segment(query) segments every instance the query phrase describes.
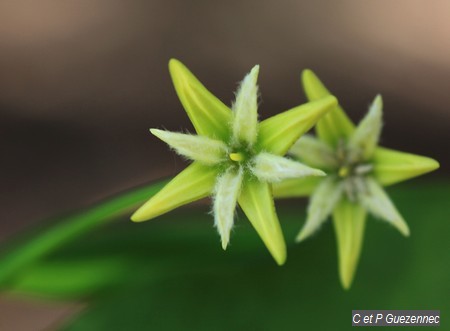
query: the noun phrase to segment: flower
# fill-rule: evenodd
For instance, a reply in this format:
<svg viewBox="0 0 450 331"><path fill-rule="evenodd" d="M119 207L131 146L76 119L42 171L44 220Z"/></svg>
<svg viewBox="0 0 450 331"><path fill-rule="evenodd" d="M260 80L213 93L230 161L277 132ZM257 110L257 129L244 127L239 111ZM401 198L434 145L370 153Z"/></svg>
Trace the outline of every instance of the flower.
<svg viewBox="0 0 450 331"><path fill-rule="evenodd" d="M371 105L367 114L356 128L339 105L322 118L316 125L317 138L307 134L296 142L288 153L308 165L326 171L329 176L325 178L302 178L287 180L273 186L275 198L290 197L311 196L307 210L307 220L296 238L297 242L303 241L317 231L331 214L333 218L333 223L338 246L339 272L342 286L347 290L351 285L361 251L367 211L398 229L403 235L408 236L410 232L408 226L382 187L409 179L437 169L440 164L431 158L401 152L378 146L382 125L382 97L378 95ZM314 73L306 69L301 77L308 100L316 100L330 94Z"/></svg>
<svg viewBox="0 0 450 331"><path fill-rule="evenodd" d="M257 98L258 92L257 81L259 66L255 66L240 84L232 110L225 105L208 91L183 64L173 58L169 63L169 68L176 91L198 135L175 133L152 128L150 132L171 146L175 151L193 162L133 214L131 219L136 222L149 220L183 205L208 196L213 196L213 210L215 225L220 235L223 249L226 249L234 222L235 207L238 203L278 264L282 265L286 258L286 248L284 239L274 206L271 183L287 178L326 175L320 170L314 169L292 160L282 157L300 136L310 129L323 115L337 104L336 98L331 96L296 107L260 122L257 117Z"/></svg>

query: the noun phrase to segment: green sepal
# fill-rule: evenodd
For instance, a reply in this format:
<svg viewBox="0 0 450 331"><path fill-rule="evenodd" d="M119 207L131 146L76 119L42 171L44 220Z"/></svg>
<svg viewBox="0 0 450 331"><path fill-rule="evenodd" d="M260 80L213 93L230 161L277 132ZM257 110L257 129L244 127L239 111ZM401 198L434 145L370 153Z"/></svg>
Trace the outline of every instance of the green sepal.
<svg viewBox="0 0 450 331"><path fill-rule="evenodd" d="M259 144L260 148L268 152L278 155L285 155L290 148L298 139L301 136L312 128L323 115L334 108L337 104L336 98L332 96L328 96L319 100L307 103L286 111L267 119L260 123L259 132Z"/></svg>
<svg viewBox="0 0 450 331"><path fill-rule="evenodd" d="M216 168L203 165L197 162L193 163L171 180L166 186L143 205L131 216L131 221L138 222L146 221L161 215L183 205L206 197L212 193L218 173Z"/></svg>
<svg viewBox="0 0 450 331"><path fill-rule="evenodd" d="M172 58L169 62L169 69L176 92L196 131L200 135L204 135L214 139L227 140L230 134L230 130L229 126L232 119L232 114L230 109L209 91L203 85L181 62Z"/></svg>
<svg viewBox="0 0 450 331"><path fill-rule="evenodd" d="M259 235L278 265L283 265L286 260L286 245L280 224L276 213L270 185L255 179L248 179L244 184L238 202L240 206Z"/></svg>
<svg viewBox="0 0 450 331"><path fill-rule="evenodd" d="M343 109L337 104L330 112L321 118L321 120L317 123L316 130L318 137L323 141L334 147L336 147L341 138L348 139L355 130L355 126L345 113ZM320 99L331 94L315 74L311 70L305 69L302 74L302 84L308 100L312 101Z"/></svg>
<svg viewBox="0 0 450 331"><path fill-rule="evenodd" d="M416 177L435 170L439 168L439 163L434 159L427 157L398 151L381 147L377 147L372 160L374 166L373 173L375 178L381 185L386 186L401 182L411 178Z"/></svg>
<svg viewBox="0 0 450 331"><path fill-rule="evenodd" d="M310 176L310 177L297 178L284 180L280 182L274 183L272 184L273 190L273 196L277 199L282 198L305 197L311 195L316 188L319 183L323 180L323 178Z"/></svg>
<svg viewBox="0 0 450 331"><path fill-rule="evenodd" d="M333 223L337 242L338 258L338 267L341 284L345 290L350 288L356 271L362 247L363 241L366 218L367 213L363 207L358 204L350 202L347 198L343 198L337 205L333 213Z"/></svg>

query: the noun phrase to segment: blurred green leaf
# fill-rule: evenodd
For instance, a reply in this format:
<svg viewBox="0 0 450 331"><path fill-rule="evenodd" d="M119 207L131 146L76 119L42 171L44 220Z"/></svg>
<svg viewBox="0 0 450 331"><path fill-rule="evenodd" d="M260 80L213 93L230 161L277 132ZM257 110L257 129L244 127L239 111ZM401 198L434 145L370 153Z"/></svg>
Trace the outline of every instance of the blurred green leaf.
<svg viewBox="0 0 450 331"><path fill-rule="evenodd" d="M57 219L52 226L39 232L31 237L27 236L23 239L4 249L0 258L0 284L4 284L12 276L13 276L23 268L27 267L35 261L61 246L103 224L120 216L130 212L140 204L160 190L166 183L166 180L132 190L97 205L86 210L73 215Z"/></svg>
<svg viewBox="0 0 450 331"><path fill-rule="evenodd" d="M388 225L369 218L367 224L371 234L366 236L361 261L352 289L348 292L342 290L339 284L334 239L330 222L324 225L324 231L310 240L298 245L292 243L305 218L304 205L294 205L287 201L279 202L277 208L289 247L287 264L282 267L276 266L257 235L240 212L236 226L240 229L233 234L233 243L225 253L218 244L220 238L214 230L212 217L206 214L206 207L181 209L146 223L118 222L94 231L88 232L17 271L11 279L8 290L59 299L84 298L89 304L84 311L61 328L65 331L166 330L260 330L338 329L350 328L350 310L355 309L438 309L444 312L450 309L448 298L450 271L448 264L450 243L447 237L450 229L450 210L445 208L450 191L449 181L431 182L417 180L413 183L387 189L411 227L411 237L406 239Z"/></svg>

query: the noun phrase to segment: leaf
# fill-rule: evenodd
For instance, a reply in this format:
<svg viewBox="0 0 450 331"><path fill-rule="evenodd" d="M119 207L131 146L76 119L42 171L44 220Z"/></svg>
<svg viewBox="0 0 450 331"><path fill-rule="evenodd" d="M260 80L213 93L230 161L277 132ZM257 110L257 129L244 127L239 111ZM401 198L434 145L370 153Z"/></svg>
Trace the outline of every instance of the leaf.
<svg viewBox="0 0 450 331"><path fill-rule="evenodd" d="M225 140L229 137L230 133L229 125L231 124L232 114L230 109L204 87L196 77L179 61L175 59L171 59L169 63L169 68L175 89L180 100L190 119L193 124L196 131L199 135L205 135L212 139Z"/></svg>
<svg viewBox="0 0 450 331"><path fill-rule="evenodd" d="M266 183L261 182L257 180L249 180L244 183L240 197L238 199L239 204L249 220L278 264L283 265L286 260L286 246L283 235L275 209L270 186Z"/></svg>
<svg viewBox="0 0 450 331"><path fill-rule="evenodd" d="M339 266L339 274L341 283L344 289L348 289L351 287L358 263L361 252L363 241L366 218L366 212L364 208L357 204L350 202L344 197L337 205L333 213L333 222L337 243Z"/></svg>
<svg viewBox="0 0 450 331"><path fill-rule="evenodd" d="M27 271L17 276L8 286L9 291L15 293L33 295L41 298L50 299L77 299L83 297L87 297L118 285L124 281L124 276L127 272L129 265L123 258L115 258L110 257L99 259L66 259L66 261L58 261L38 263L27 269Z"/></svg>
<svg viewBox="0 0 450 331"><path fill-rule="evenodd" d="M401 152L395 150L379 147L375 151L372 162L373 162L374 168L373 172L376 179L381 185L386 186L407 180L435 170L439 168L439 163L431 158L418 155Z"/></svg>
<svg viewBox="0 0 450 331"><path fill-rule="evenodd" d="M0 284L4 284L8 279L39 259L62 246L91 231L108 222L128 213L150 196L156 193L167 181L162 181L139 188L130 191L108 200L86 210L73 215L56 220L53 226L28 239L16 247L12 246L4 251L0 260Z"/></svg>
<svg viewBox="0 0 450 331"><path fill-rule="evenodd" d="M333 109L327 114L317 123L316 130L318 137L323 141L327 143L332 147L336 147L340 139L346 139L350 137L355 129L354 125L339 105L335 105ZM331 95L331 94L319 79L312 71L307 69L302 72L302 82L307 98L311 101L318 100L327 96Z"/></svg>
<svg viewBox="0 0 450 331"><path fill-rule="evenodd" d="M290 148L301 136L312 128L321 117L336 106L337 101L333 96L329 96L322 99L304 104L274 116L265 120L260 123L259 132L259 144L261 149L276 155L285 155Z"/></svg>
<svg viewBox="0 0 450 331"><path fill-rule="evenodd" d="M218 173L217 169L194 162L170 181L167 185L154 195L130 217L135 222L140 222L149 220L168 212L178 207L197 200L207 197L212 193Z"/></svg>

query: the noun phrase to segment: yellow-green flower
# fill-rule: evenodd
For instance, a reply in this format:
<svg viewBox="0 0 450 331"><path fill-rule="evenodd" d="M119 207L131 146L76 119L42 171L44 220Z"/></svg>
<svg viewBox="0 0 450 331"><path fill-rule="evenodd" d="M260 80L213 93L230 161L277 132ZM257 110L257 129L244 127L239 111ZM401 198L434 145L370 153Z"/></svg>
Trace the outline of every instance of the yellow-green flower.
<svg viewBox="0 0 450 331"><path fill-rule="evenodd" d="M236 94L236 99L231 109L224 104L208 91L183 64L176 60L171 60L168 65L176 91L198 135L175 133L151 128L153 134L168 144L179 154L194 162L190 165L132 215L132 220L136 222L145 221L170 211L180 206L208 196L213 196L213 210L215 225L221 237L222 247L226 249L234 220L235 207L238 203L278 264L282 265L286 258L285 242L275 210L272 193L271 183L284 179L311 176L324 176L323 172L282 157L302 134L309 130L325 113L335 107L337 102L333 95L294 108L258 123L257 104L258 87L256 82L260 66L255 66L242 82Z"/></svg>
<svg viewBox="0 0 450 331"><path fill-rule="evenodd" d="M333 218L333 223L337 240L340 278L342 286L347 289L351 286L361 250L367 212L393 225L405 236L410 235L408 226L385 192L383 187L409 179L437 169L440 165L433 159L384 148L378 146L382 123L382 98L378 95L371 105L369 111L356 128L339 105L319 121L316 126L317 138L307 134L296 142L289 152L294 158L310 166L320 168L329 174L326 178L302 178L287 180L273 186L275 198L312 195L307 210L307 219L296 240L300 242L318 230L331 214ZM309 100L316 100L331 94L311 70L304 70L302 77L304 89Z"/></svg>

